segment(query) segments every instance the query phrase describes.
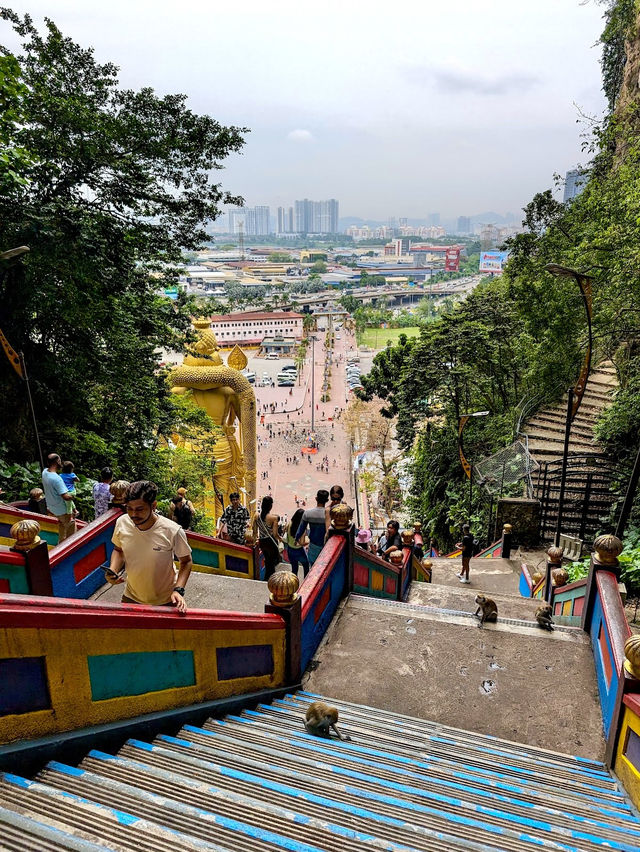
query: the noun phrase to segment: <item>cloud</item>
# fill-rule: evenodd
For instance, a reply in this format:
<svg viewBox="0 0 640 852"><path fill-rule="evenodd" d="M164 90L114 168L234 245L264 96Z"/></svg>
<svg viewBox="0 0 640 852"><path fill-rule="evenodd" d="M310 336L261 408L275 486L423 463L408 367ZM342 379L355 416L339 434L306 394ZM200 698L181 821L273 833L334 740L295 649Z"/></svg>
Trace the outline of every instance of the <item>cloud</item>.
<svg viewBox="0 0 640 852"><path fill-rule="evenodd" d="M535 75L517 72L507 73L492 77L487 77L471 71L440 68L431 68L423 66L412 66L404 69L403 74L410 82L421 85L431 83L441 92L447 94L458 94L469 93L475 95L503 95L528 91L541 82L541 78Z"/></svg>
<svg viewBox="0 0 640 852"><path fill-rule="evenodd" d="M313 135L309 130L303 129L294 129L287 134L287 139L293 142L298 143L308 143L316 140Z"/></svg>

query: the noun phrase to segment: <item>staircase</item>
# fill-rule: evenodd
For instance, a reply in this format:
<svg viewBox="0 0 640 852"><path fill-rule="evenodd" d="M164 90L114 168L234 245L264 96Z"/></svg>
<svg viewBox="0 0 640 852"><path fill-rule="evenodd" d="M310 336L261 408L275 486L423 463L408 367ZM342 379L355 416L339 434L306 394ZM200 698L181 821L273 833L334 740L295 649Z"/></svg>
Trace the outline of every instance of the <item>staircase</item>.
<svg viewBox="0 0 640 852"><path fill-rule="evenodd" d="M640 823L616 781L600 763L340 701L341 732L350 734L351 742L321 740L305 733L302 722L307 705L319 696L301 692L236 716L207 721L201 728L186 725L176 737L160 735L151 743L129 740L116 756L92 750L78 768L57 762L49 763L34 781L8 774L0 775L0 849L10 851L96 850L251 852L288 849L303 852L374 850L532 850L541 847L558 850L639 850Z"/></svg>
<svg viewBox="0 0 640 852"><path fill-rule="evenodd" d="M612 401L612 395L617 387L617 377L615 367L611 361L605 361L592 371L577 415L572 424L569 452L573 454L598 453L600 449L594 439L593 432L596 421L602 412ZM565 399L555 404L541 409L527 421L521 432L527 436L529 453L540 463L560 458L563 453L567 404Z"/></svg>

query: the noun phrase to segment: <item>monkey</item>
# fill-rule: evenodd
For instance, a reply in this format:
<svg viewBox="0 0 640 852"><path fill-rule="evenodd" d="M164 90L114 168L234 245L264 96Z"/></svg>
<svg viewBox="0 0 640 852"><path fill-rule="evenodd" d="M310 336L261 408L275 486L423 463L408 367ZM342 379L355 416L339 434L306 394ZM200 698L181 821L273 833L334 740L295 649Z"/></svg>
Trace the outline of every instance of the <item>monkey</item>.
<svg viewBox="0 0 640 852"><path fill-rule="evenodd" d="M475 597L475 603L479 605L474 615L480 618L480 627L486 622L496 622L498 611L497 605L494 600L483 595L480 594Z"/></svg>
<svg viewBox="0 0 640 852"><path fill-rule="evenodd" d="M547 603L543 603L535 610L535 617L539 627L546 630L553 631L552 613L552 609L551 605Z"/></svg>
<svg viewBox="0 0 640 852"><path fill-rule="evenodd" d="M306 713L304 726L307 732L313 735L325 738L331 738L330 728L334 730L339 739L349 741L352 739L347 735L342 735L337 728L338 714L338 710L334 707L330 706L325 703L317 700L308 706Z"/></svg>

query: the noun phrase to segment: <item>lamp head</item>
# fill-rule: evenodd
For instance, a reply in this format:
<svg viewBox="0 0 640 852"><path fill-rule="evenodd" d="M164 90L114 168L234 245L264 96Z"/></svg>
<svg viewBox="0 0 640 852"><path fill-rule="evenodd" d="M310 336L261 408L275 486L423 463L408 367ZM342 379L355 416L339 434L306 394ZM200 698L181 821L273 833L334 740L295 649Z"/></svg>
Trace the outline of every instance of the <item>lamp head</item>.
<svg viewBox="0 0 640 852"><path fill-rule="evenodd" d="M9 260L20 256L30 251L29 247L23 245L0 253L0 260Z"/></svg>

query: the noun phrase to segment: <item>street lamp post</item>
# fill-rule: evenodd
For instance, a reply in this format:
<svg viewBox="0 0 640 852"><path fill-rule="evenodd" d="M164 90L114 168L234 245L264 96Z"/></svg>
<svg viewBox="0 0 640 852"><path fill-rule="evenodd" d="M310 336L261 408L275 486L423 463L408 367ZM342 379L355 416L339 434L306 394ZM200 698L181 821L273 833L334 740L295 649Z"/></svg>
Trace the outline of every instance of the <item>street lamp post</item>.
<svg viewBox="0 0 640 852"><path fill-rule="evenodd" d="M488 416L491 412L487 411L478 411L471 414L460 416L458 426L458 447L461 464L465 473L469 480L469 523L471 522L473 481L473 466L466 458L463 451L462 433L470 418L476 418Z"/></svg>
<svg viewBox="0 0 640 852"><path fill-rule="evenodd" d="M37 448L41 466L44 469L44 459L42 451L31 390L25 361L23 351L15 352L0 328L0 344L13 368L20 377L25 383L26 392L32 419ZM8 261L20 258L24 254L30 251L28 246L23 245L0 253L0 261ZM2 283L7 275L8 269L6 268L0 272L0 283Z"/></svg>
<svg viewBox="0 0 640 852"><path fill-rule="evenodd" d="M313 334L310 338L312 346L311 369L311 433L314 434L315 420L315 343L317 338Z"/></svg>
<svg viewBox="0 0 640 852"><path fill-rule="evenodd" d="M571 426L578 412L587 384L590 372L592 348L592 277L583 274L573 269L556 264L547 264L545 268L554 276L572 278L576 281L580 290L587 319L588 335L587 348L579 376L574 388L568 390L567 414L565 424L565 435L562 462L560 488L558 503L558 513L554 541L555 547L559 545L563 512Z"/></svg>

